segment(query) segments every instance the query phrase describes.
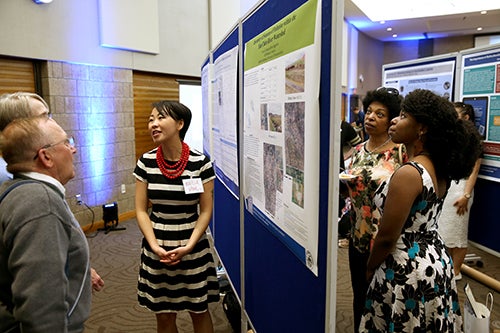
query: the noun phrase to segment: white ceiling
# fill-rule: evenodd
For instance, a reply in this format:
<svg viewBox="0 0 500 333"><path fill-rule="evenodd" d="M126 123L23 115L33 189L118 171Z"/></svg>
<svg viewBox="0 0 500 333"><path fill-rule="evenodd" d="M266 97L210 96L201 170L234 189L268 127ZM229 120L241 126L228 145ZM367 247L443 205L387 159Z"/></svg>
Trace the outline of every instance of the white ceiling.
<svg viewBox="0 0 500 333"><path fill-rule="evenodd" d="M381 41L389 41L430 38L437 38L466 35L500 34L500 1L498 1L498 9L489 10L484 15L479 12L474 12L449 15L422 17L422 18L406 19L387 21L383 24L377 22L373 22L350 0L345 0L345 19L360 31L371 37ZM387 7L387 12L394 11ZM481 31L476 30L479 27L483 27ZM390 27L393 31L386 31ZM397 33L397 37L392 36Z"/></svg>

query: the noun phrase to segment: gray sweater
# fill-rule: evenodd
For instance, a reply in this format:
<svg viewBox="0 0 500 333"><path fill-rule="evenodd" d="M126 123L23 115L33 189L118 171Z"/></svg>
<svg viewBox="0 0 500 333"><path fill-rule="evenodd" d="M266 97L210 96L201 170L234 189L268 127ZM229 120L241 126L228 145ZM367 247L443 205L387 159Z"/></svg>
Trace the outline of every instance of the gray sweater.
<svg viewBox="0 0 500 333"><path fill-rule="evenodd" d="M23 332L83 332L84 324L90 313L91 289L88 246L86 238L64 199L63 195L54 185L40 181L34 183L24 184L12 190L0 204L0 332L6 332L19 322ZM20 179L4 182L0 187L0 194L8 187Z"/></svg>

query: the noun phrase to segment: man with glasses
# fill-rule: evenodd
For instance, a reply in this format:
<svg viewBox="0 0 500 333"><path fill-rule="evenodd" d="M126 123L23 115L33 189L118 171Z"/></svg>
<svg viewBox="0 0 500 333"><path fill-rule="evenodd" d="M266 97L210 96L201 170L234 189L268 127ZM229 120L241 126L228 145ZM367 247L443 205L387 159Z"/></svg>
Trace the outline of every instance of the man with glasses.
<svg viewBox="0 0 500 333"><path fill-rule="evenodd" d="M65 193L64 185L76 175L73 160L76 150L74 142L56 122L48 117L40 116L13 120L0 134L0 146L10 172L14 175L14 179L4 182L0 187L0 332L82 332L90 312L91 290L91 279L89 259L89 250L86 238L64 199Z"/></svg>
<svg viewBox="0 0 500 333"><path fill-rule="evenodd" d="M48 105L42 97L34 93L20 91L22 92L9 93L0 96L0 132L4 130L5 127L15 119L32 117L37 116L45 116L49 118L53 118ZM104 281L95 270L91 267L92 283L93 290L100 291L104 285ZM0 184L7 180L12 179L12 174L8 172L6 168L7 166L2 156L0 156ZM74 146L74 137L65 139L66 143ZM38 158L38 151L37 154L34 159ZM49 146L41 148L49 148Z"/></svg>
<svg viewBox="0 0 500 333"><path fill-rule="evenodd" d="M9 123L15 119L43 115L51 117L48 105L42 97L34 93L26 92L17 92L10 94L4 94L0 96L0 131L2 131ZM12 178L12 175L6 171L6 164L3 158L0 155L0 183Z"/></svg>

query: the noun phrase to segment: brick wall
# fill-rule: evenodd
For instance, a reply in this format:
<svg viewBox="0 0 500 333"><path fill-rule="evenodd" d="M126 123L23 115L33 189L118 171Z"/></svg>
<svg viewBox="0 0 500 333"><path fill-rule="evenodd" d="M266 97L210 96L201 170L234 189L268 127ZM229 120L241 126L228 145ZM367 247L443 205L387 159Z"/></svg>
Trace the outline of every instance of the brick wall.
<svg viewBox="0 0 500 333"><path fill-rule="evenodd" d="M135 164L134 112L132 70L49 61L43 64L41 71L43 97L47 100L54 118L69 134L75 136L77 151L75 158L76 176L66 186L66 197L76 217L82 226L89 225L92 221L92 214L86 207L77 205L75 195L80 193L83 200L95 213L94 221L102 220L102 205L114 201L118 203L119 214L134 212L134 202L135 180L132 174ZM126 193L121 193L122 184L126 185Z"/></svg>

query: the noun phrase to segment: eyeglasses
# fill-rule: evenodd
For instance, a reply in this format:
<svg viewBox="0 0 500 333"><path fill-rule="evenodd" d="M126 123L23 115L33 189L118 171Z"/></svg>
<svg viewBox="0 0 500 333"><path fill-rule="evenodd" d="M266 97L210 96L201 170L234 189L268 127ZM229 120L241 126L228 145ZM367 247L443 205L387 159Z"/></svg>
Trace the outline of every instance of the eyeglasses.
<svg viewBox="0 0 500 333"><path fill-rule="evenodd" d="M65 145L69 148L75 148L75 140L73 136L70 136L58 142L51 144L44 145L44 146L38 149L36 155L34 156L34 160L36 160L38 156L40 150L50 148L60 144L64 144Z"/></svg>
<svg viewBox="0 0 500 333"><path fill-rule="evenodd" d="M392 95L398 96L399 95L399 91L397 89L389 87L380 87L375 90L384 93L386 93Z"/></svg>

